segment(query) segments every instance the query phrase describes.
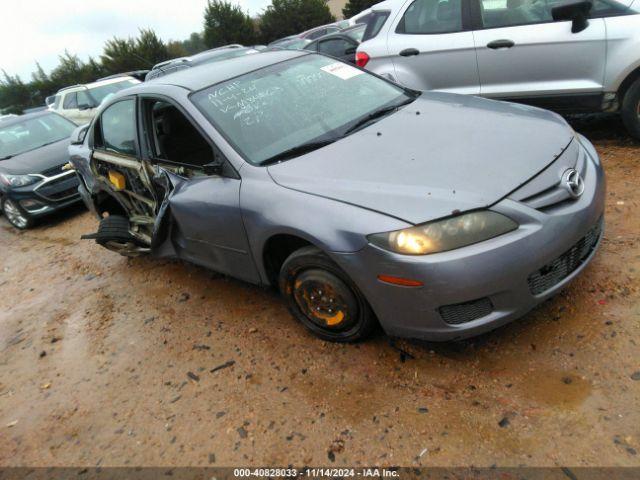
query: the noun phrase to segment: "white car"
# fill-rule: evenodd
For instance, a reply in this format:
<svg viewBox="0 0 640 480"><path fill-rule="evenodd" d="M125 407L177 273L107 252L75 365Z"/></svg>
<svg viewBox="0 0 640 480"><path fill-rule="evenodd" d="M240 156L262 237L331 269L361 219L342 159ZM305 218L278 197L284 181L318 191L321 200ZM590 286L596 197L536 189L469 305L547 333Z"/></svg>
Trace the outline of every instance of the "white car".
<svg viewBox="0 0 640 480"><path fill-rule="evenodd" d="M106 97L121 90L140 83L140 81L132 77L125 76L102 80L87 84L68 87L62 89L56 94L53 104L49 106L49 109L64 116L79 125L89 123L95 115L98 107Z"/></svg>
<svg viewBox="0 0 640 480"><path fill-rule="evenodd" d="M619 111L629 132L640 139L640 0L573 0L561 2L557 0L387 0L372 7L372 13L386 20L375 37L367 33L357 52L357 65L416 90L437 90L517 101L552 109L560 112Z"/></svg>

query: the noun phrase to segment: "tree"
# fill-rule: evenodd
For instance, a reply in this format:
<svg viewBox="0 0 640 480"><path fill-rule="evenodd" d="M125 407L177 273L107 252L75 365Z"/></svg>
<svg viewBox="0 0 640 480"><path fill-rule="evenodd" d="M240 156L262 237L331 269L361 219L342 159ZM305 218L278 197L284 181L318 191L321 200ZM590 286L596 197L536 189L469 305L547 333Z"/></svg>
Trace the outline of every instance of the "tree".
<svg viewBox="0 0 640 480"><path fill-rule="evenodd" d="M325 0L272 0L272 4L268 6L262 15L260 21L260 28L263 41L267 43L282 37L299 33L314 27L325 24L334 22L335 19L331 13Z"/></svg>
<svg viewBox="0 0 640 480"><path fill-rule="evenodd" d="M106 42L101 59L102 66L107 74L114 74L141 69L148 69L157 63L167 60L169 56L166 46L162 40L158 38L154 31L149 29L141 29L139 37L135 38L124 39L115 37Z"/></svg>
<svg viewBox="0 0 640 480"><path fill-rule="evenodd" d="M342 11L344 18L347 19L363 11L380 2L380 0L348 0L344 7Z"/></svg>
<svg viewBox="0 0 640 480"><path fill-rule="evenodd" d="M192 32L188 39L184 40L181 42L184 49L188 55L192 55L206 50L207 47L204 41L203 34L196 32Z"/></svg>
<svg viewBox="0 0 640 480"><path fill-rule="evenodd" d="M3 70L3 77L0 81L0 110L3 113L13 113L20 114L24 109L34 105L33 93L27 84L22 81L19 76L11 76Z"/></svg>
<svg viewBox="0 0 640 480"><path fill-rule="evenodd" d="M147 68L168 59L169 58L166 46L163 41L159 38L153 30L149 29L140 29L140 36L135 41L135 54L140 58L147 62Z"/></svg>
<svg viewBox="0 0 640 480"><path fill-rule="evenodd" d="M249 15L244 13L239 5L234 5L225 0L209 0L205 9L204 20L204 43L209 48L213 48L233 43L239 43L245 45L252 45L255 41L255 34L253 22Z"/></svg>

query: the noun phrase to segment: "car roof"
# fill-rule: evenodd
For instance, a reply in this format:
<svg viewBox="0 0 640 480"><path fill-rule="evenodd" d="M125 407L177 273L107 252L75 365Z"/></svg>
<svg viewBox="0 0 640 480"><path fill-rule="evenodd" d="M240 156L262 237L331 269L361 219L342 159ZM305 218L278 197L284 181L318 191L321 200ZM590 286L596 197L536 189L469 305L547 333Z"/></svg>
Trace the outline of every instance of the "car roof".
<svg viewBox="0 0 640 480"><path fill-rule="evenodd" d="M107 78L93 82L84 84L79 84L66 87L59 89L56 94L60 94L68 92L73 90L77 90L88 89L110 84L117 83L127 80L136 80L135 78L127 75L117 76L118 77Z"/></svg>
<svg viewBox="0 0 640 480"><path fill-rule="evenodd" d="M59 115L49 110L46 109L35 112L11 117L7 117L0 119L0 127L5 127L24 122L26 120L34 119L40 117L48 115Z"/></svg>
<svg viewBox="0 0 640 480"><path fill-rule="evenodd" d="M163 84L181 87L192 91L196 91L241 75L287 60L311 53L295 50L275 50L273 51L263 51L255 54L237 57L219 62L201 64L188 69L182 70L163 76L158 77L144 83L125 90L127 92L144 92L148 86Z"/></svg>

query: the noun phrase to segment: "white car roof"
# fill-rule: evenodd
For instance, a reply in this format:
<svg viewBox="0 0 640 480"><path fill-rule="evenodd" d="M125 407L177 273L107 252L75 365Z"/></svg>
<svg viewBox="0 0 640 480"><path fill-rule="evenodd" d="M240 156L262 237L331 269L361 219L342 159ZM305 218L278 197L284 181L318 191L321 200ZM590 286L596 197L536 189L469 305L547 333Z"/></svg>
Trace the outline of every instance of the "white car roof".
<svg viewBox="0 0 640 480"><path fill-rule="evenodd" d="M89 89L106 85L117 83L128 80L132 80L137 83L141 83L133 77L127 76L119 76L121 77L116 77L85 84L81 84L67 87L61 89L56 93L59 94L65 92L75 91L85 89Z"/></svg>

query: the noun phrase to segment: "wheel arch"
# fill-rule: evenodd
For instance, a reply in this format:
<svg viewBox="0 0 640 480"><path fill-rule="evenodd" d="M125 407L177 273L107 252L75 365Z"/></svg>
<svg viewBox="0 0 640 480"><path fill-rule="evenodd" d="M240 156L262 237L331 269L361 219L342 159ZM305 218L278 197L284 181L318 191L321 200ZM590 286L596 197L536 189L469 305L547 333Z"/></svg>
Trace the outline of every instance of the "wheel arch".
<svg viewBox="0 0 640 480"><path fill-rule="evenodd" d="M621 105L628 90L631 86L636 80L640 79L640 63L629 73L627 75L621 83L618 89L618 98L620 105Z"/></svg>
<svg viewBox="0 0 640 480"><path fill-rule="evenodd" d="M267 238L262 247L261 262L261 266L266 275L266 279L270 285L277 286L280 270L285 260L294 252L302 248L310 246L314 246L322 251L322 248L317 245L317 242L313 241L306 236L299 233L287 232L275 233Z"/></svg>

